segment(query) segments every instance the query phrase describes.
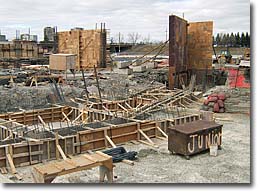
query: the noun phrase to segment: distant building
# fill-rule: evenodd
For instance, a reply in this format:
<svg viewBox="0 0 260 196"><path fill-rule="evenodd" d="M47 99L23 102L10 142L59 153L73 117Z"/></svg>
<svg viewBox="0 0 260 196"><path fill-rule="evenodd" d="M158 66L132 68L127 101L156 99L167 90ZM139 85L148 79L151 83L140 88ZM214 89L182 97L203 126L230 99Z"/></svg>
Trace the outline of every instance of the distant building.
<svg viewBox="0 0 260 196"><path fill-rule="evenodd" d="M55 41L56 31L55 27L45 27L44 30L44 41L49 42L53 42Z"/></svg>
<svg viewBox="0 0 260 196"><path fill-rule="evenodd" d="M3 42L8 41L6 39L6 35L0 35L0 41Z"/></svg>
<svg viewBox="0 0 260 196"><path fill-rule="evenodd" d="M85 29L81 27L76 27L72 29L71 28L71 32L73 30L77 30L82 31Z"/></svg>
<svg viewBox="0 0 260 196"><path fill-rule="evenodd" d="M32 41L37 42L38 40L38 36L36 35L25 34L21 34L20 39L23 41Z"/></svg>

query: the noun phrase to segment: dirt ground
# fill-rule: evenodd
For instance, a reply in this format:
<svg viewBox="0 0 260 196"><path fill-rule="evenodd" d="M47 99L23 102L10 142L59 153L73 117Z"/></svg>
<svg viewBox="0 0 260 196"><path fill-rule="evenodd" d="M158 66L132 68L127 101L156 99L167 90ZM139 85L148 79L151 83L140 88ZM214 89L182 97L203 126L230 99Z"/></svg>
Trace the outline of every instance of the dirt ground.
<svg viewBox="0 0 260 196"><path fill-rule="evenodd" d="M123 146L129 151L133 150L138 152L138 160L136 160L134 166L132 166L122 163L115 163L116 167L114 169L114 183L250 183L250 116L246 114L231 114L225 113L223 114L216 114L217 122L223 125L223 131L222 150L218 150L218 156L216 157L209 156L209 152L204 153L192 156L190 160L186 160L183 156L177 155L173 155L167 151L167 141L156 139L153 141L160 146L158 149L149 146L138 143L139 144L129 142ZM83 171L58 177L54 180L54 183L99 183L99 172L97 167L95 169ZM19 181L11 178L11 176L6 175L4 176L17 183L34 182L30 173L32 166L17 168L17 170L24 180Z"/></svg>

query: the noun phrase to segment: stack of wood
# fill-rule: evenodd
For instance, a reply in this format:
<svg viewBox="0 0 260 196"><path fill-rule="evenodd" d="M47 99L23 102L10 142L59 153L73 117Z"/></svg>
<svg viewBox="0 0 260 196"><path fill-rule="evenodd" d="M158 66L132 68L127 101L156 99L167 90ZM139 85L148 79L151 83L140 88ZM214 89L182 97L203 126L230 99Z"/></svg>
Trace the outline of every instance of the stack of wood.
<svg viewBox="0 0 260 196"><path fill-rule="evenodd" d="M209 95L205 101L204 102L204 110L210 111L218 113L224 113L225 111L225 107L224 102L226 98L226 97L225 93L214 93L210 95Z"/></svg>

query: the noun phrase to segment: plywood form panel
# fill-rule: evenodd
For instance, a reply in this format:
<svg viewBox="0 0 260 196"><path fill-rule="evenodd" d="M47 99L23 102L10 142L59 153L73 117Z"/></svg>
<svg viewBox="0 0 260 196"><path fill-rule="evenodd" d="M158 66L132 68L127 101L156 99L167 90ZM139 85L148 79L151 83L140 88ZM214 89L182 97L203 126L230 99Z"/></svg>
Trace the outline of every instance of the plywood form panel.
<svg viewBox="0 0 260 196"><path fill-rule="evenodd" d="M189 68L192 69L211 69L212 67L212 41L213 27L213 23L212 21L208 21L206 22L197 22L189 23L188 28L188 60Z"/></svg>
<svg viewBox="0 0 260 196"><path fill-rule="evenodd" d="M73 31L63 32L59 32L58 35L58 49L59 53L76 54L77 56L76 65L76 69L80 69L80 65L84 68L93 68L95 64L97 66L97 62L101 62L101 56L102 48L106 44L102 42L101 31L99 30L71 30Z"/></svg>

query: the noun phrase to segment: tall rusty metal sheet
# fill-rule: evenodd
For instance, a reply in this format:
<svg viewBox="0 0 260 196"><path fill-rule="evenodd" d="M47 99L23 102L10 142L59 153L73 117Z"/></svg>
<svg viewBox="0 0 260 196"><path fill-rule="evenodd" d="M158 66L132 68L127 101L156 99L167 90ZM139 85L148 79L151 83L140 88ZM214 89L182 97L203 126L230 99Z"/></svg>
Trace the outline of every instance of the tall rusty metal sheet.
<svg viewBox="0 0 260 196"><path fill-rule="evenodd" d="M170 65L169 72L169 89L172 89L179 86L179 75L183 72L187 71L187 21L174 15L170 15L169 18L169 67Z"/></svg>

